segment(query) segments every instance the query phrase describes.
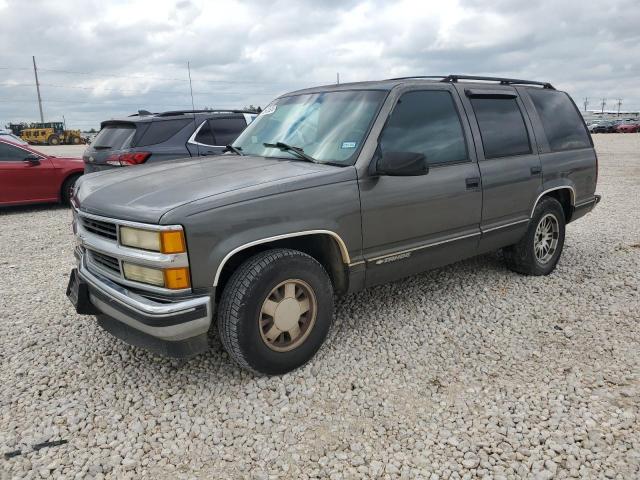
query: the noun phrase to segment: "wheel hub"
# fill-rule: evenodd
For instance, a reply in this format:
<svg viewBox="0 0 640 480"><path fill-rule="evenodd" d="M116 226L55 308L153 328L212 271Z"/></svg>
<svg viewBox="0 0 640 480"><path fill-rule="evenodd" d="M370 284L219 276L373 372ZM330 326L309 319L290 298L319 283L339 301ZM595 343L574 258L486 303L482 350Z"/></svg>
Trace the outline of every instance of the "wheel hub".
<svg viewBox="0 0 640 480"><path fill-rule="evenodd" d="M554 255L557 249L559 234L559 224L555 215L549 213L543 216L540 220L536 228L534 239L534 252L537 260L541 263L548 263Z"/></svg>
<svg viewBox="0 0 640 480"><path fill-rule="evenodd" d="M270 349L280 352L290 351L301 345L309 335L315 322L317 310L317 304L315 294L309 284L299 279L289 279L274 287L263 302L258 319L260 333L263 341Z"/></svg>

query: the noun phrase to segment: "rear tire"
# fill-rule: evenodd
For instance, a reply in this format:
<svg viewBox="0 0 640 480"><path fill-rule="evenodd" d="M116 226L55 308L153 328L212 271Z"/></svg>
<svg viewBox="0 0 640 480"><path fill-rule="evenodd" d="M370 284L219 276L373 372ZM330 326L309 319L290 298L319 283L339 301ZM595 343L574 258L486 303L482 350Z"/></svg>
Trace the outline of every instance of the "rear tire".
<svg viewBox="0 0 640 480"><path fill-rule="evenodd" d="M61 193L61 202L65 205L70 205L71 196L76 182L81 175L77 174L72 175L65 180L62 186Z"/></svg>
<svg viewBox="0 0 640 480"><path fill-rule="evenodd" d="M56 135L52 135L48 137L47 142L50 145L58 145L60 144L60 140Z"/></svg>
<svg viewBox="0 0 640 480"><path fill-rule="evenodd" d="M535 209L527 231L519 242L503 250L505 260L508 268L521 274L538 276L550 274L555 268L562 253L565 236L565 216L562 206L554 197L544 197L538 204Z"/></svg>
<svg viewBox="0 0 640 480"><path fill-rule="evenodd" d="M328 275L320 263L308 255L296 250L286 249L273 249L255 255L247 260L234 272L224 289L218 311L218 329L223 346L233 360L242 367L261 374L276 375L287 373L307 363L316 353L326 338L332 322L334 306L333 301L333 289Z"/></svg>

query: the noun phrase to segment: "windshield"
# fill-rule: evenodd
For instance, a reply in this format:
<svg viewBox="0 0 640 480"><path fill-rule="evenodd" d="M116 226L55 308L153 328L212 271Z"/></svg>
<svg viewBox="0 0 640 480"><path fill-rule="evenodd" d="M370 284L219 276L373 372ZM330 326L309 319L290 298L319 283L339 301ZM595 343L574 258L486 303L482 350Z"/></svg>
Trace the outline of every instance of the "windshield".
<svg viewBox="0 0 640 480"><path fill-rule="evenodd" d="M274 144L281 142L293 147L301 148L305 154L319 163L328 163L351 166L354 162L377 111L387 92L370 90L354 90L316 93L284 97L273 102L254 120L234 142L233 146L241 149L243 154L269 157L300 158L295 153L281 148L273 148Z"/></svg>

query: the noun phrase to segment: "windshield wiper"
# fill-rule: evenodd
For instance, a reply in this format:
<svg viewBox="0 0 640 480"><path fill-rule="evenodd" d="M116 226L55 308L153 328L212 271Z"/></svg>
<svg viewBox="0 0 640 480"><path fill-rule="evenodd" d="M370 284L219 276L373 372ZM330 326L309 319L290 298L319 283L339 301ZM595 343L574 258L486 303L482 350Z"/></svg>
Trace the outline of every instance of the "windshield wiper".
<svg viewBox="0 0 640 480"><path fill-rule="evenodd" d="M311 156L305 153L303 149L299 147L290 145L282 142L278 142L274 143L263 143L263 146L270 148L277 148L283 151L290 152L294 154L299 158L313 163L318 163L318 161Z"/></svg>
<svg viewBox="0 0 640 480"><path fill-rule="evenodd" d="M243 156L242 149L241 147L234 147L233 145L229 144L228 145L227 144L223 150L223 153L230 151L238 155Z"/></svg>

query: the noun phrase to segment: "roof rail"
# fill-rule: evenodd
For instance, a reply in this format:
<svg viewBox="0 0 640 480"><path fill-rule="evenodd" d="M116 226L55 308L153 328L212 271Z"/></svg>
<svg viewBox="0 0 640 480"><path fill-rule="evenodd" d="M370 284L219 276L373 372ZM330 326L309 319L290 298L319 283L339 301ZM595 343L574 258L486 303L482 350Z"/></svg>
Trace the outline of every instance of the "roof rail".
<svg viewBox="0 0 640 480"><path fill-rule="evenodd" d="M437 76L412 76L392 78L387 80L399 80L422 79L440 79L441 82L456 83L460 80L466 80L489 81L498 82L502 85L536 85L541 86L546 89L555 89L550 83L546 82L533 81L527 80L496 77L492 77L468 75L439 75Z"/></svg>
<svg viewBox="0 0 640 480"><path fill-rule="evenodd" d="M498 77L475 76L471 75L448 75L440 81L445 82L455 83L461 80L468 80L489 81L498 82L502 85L536 85L541 86L546 89L555 89L549 82L545 82L517 79Z"/></svg>
<svg viewBox="0 0 640 480"><path fill-rule="evenodd" d="M258 112L251 110L244 110L222 109L202 109L200 110L186 110L168 111L156 114L158 115L155 116L162 117L180 115L188 114L203 113L244 113L253 114Z"/></svg>

